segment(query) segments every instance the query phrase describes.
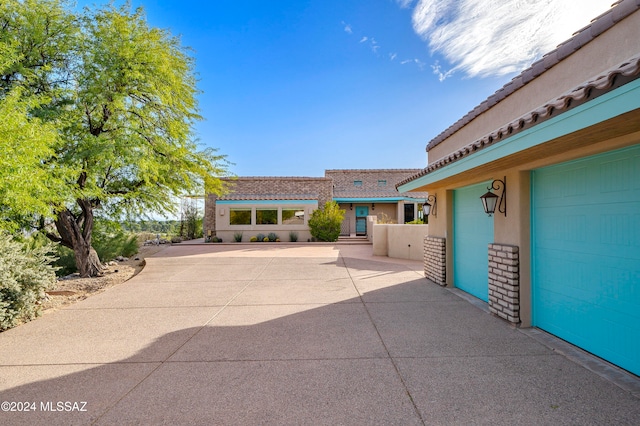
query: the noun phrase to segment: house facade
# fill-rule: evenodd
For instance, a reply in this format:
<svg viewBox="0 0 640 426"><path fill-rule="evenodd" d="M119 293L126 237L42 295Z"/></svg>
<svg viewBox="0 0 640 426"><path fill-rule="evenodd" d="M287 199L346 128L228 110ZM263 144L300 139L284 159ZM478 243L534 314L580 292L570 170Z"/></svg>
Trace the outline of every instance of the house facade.
<svg viewBox="0 0 640 426"><path fill-rule="evenodd" d="M419 169L342 169L338 170L325 170L325 176L333 181L333 198L345 212L345 217L341 229L341 236L359 236L370 235L372 231L367 224L367 216L376 216L381 220L400 224L413 221L417 219L422 219L422 204L427 194L423 193L399 193L395 186L399 182L417 173Z"/></svg>
<svg viewBox="0 0 640 426"><path fill-rule="evenodd" d="M395 186L398 182L417 173L419 169L327 170L324 177L244 177L223 179L228 192L224 196L208 195L205 200L204 230L207 237L217 237L226 242L237 240L248 241L253 235L275 233L281 241L290 241L290 233L295 233L299 241L306 241L311 238L308 221L313 211L324 206L327 201L336 201L345 212L341 235L346 236L369 235L372 231L367 224L367 216L375 216L397 223L414 220L421 209L425 193L400 194Z"/></svg>
<svg viewBox="0 0 640 426"><path fill-rule="evenodd" d="M640 1L622 0L514 79L426 145L431 161L424 170L398 184L398 192L427 191L437 199L437 215L429 217L429 234L425 240L425 275L438 284L456 287L488 303L491 312L522 327L537 327L640 376L640 43ZM498 197L494 215L485 213L480 197L489 191Z"/></svg>

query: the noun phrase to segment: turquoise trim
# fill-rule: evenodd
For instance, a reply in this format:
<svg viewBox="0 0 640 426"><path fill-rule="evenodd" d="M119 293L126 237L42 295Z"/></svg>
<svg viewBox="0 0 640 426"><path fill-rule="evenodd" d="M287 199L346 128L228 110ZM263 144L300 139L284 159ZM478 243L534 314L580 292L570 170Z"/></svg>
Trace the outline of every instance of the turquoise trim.
<svg viewBox="0 0 640 426"><path fill-rule="evenodd" d="M420 203L423 199L404 197L397 197L393 198L333 198L333 201L340 203L393 203L401 201L411 201Z"/></svg>
<svg viewBox="0 0 640 426"><path fill-rule="evenodd" d="M217 200L215 204L234 205L289 205L312 204L317 204L317 200Z"/></svg>
<svg viewBox="0 0 640 426"><path fill-rule="evenodd" d="M640 78L619 88L533 127L528 129L492 146L482 149L476 153L463 158L447 166L441 168L398 187L398 191L407 192L445 179L518 152L523 151L555 139L634 110L640 108Z"/></svg>

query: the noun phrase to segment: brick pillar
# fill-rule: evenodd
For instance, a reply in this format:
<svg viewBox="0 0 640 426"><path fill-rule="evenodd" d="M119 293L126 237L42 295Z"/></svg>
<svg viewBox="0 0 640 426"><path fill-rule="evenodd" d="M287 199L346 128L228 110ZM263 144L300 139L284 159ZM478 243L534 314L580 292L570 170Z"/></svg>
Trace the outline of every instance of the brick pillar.
<svg viewBox="0 0 640 426"><path fill-rule="evenodd" d="M446 257L445 244L446 240L442 238L426 236L424 239L424 273L426 278L442 286L446 286Z"/></svg>
<svg viewBox="0 0 640 426"><path fill-rule="evenodd" d="M514 324L521 323L519 313L520 309L519 286L519 248L516 246L497 244L489 244L488 254L489 266L489 308L492 313Z"/></svg>
<svg viewBox="0 0 640 426"><path fill-rule="evenodd" d="M204 230L204 234L205 238L216 235L216 201L218 197L214 194L209 194L205 201L205 208L203 222Z"/></svg>

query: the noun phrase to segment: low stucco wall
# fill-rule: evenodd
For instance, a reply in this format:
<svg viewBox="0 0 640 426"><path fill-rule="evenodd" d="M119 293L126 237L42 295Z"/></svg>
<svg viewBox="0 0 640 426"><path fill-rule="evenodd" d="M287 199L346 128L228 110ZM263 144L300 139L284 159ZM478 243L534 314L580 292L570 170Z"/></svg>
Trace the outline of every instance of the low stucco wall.
<svg viewBox="0 0 640 426"><path fill-rule="evenodd" d="M387 256L393 258L416 260L422 261L424 256L423 249L423 244L424 238L428 233L429 225L419 225L375 224L373 227L373 237L372 239L374 255Z"/></svg>

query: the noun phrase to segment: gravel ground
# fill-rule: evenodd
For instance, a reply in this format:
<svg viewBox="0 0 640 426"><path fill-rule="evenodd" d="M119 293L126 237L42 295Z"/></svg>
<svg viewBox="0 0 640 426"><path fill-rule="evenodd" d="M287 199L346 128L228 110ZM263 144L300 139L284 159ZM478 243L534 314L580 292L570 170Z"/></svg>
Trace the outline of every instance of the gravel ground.
<svg viewBox="0 0 640 426"><path fill-rule="evenodd" d="M47 291L47 299L42 304L42 313L46 314L89 297L94 294L100 293L108 288L124 283L136 275L144 268L145 262L145 257L152 255L165 249L167 245L159 246L142 246L137 254L124 261L116 261L110 262L104 272L103 276L90 278L81 278L77 276L71 276L63 279L59 279L56 287Z"/></svg>

